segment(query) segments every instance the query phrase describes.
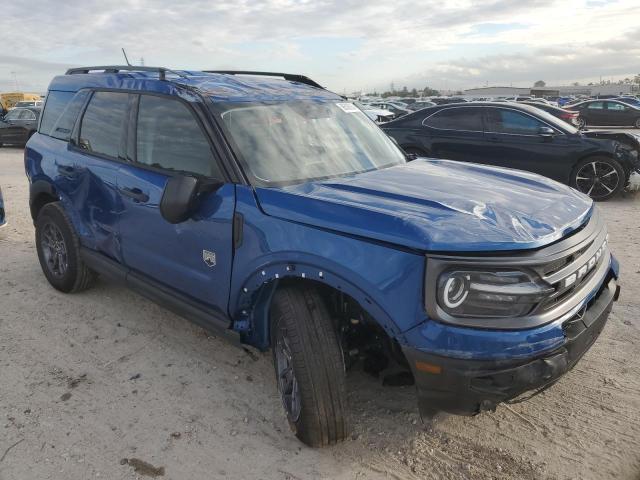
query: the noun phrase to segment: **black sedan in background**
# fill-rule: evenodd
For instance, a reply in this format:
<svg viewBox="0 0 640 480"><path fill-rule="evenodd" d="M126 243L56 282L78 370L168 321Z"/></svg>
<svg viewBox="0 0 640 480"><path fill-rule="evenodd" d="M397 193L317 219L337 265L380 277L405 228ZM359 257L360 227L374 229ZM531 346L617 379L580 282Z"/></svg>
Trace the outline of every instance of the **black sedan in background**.
<svg viewBox="0 0 640 480"><path fill-rule="evenodd" d="M640 108L619 100L606 100L599 99L595 100L590 100L567 106L565 108L579 113L578 121L579 127L592 126L632 126L636 128L640 128Z"/></svg>
<svg viewBox="0 0 640 480"><path fill-rule="evenodd" d="M27 108L15 108L9 111L0 121L0 146L7 144L11 144L24 145L33 133L37 130L38 120L42 109L33 107Z"/></svg>
<svg viewBox="0 0 640 480"><path fill-rule="evenodd" d="M535 107L540 109L562 120L575 126L578 126L578 112L571 111L566 109L547 104L535 102L524 101L520 103Z"/></svg>
<svg viewBox="0 0 640 480"><path fill-rule="evenodd" d="M594 138L598 135L581 131L569 124L535 107L512 103L479 102L473 103L443 105L422 110L385 124L381 127L410 155L472 162L526 170L546 176L572 186L598 200L609 199L627 185L631 172L640 170L638 151L627 144L608 138Z"/></svg>

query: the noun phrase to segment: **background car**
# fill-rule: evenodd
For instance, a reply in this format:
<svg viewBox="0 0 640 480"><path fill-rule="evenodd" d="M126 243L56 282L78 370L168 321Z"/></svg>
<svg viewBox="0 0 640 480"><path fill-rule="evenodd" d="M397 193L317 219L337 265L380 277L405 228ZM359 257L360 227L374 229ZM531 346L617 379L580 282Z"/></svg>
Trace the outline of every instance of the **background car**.
<svg viewBox="0 0 640 480"><path fill-rule="evenodd" d="M573 125L578 126L578 113L574 111L569 110L543 103L537 102L526 101L520 103L532 106L539 109L544 111L564 121Z"/></svg>
<svg viewBox="0 0 640 480"><path fill-rule="evenodd" d="M617 100L597 100L585 101L565 107L570 110L579 112L578 123L579 127L592 126L632 126L636 128L640 128L640 108L631 105Z"/></svg>
<svg viewBox="0 0 640 480"><path fill-rule="evenodd" d="M37 101L20 101L15 104L14 108L37 107L41 108L43 105L43 101L39 100Z"/></svg>
<svg viewBox="0 0 640 480"><path fill-rule="evenodd" d="M416 101L415 103L409 104L407 108L412 111L417 111L422 109L425 108L436 106L437 105L433 102L429 101Z"/></svg>
<svg viewBox="0 0 640 480"><path fill-rule="evenodd" d="M33 107L28 108L15 108L9 111L0 121L0 146L7 144L11 144L24 145L31 136L37 129L38 121L40 115L41 109Z"/></svg>
<svg viewBox="0 0 640 480"><path fill-rule="evenodd" d="M399 117L411 113L411 111L406 108L402 107L395 103L389 102L371 102L369 106L388 111L392 113L397 117Z"/></svg>
<svg viewBox="0 0 640 480"><path fill-rule="evenodd" d="M354 104L364 112L367 116L373 120L378 123L383 123L391 120L395 118L395 114L388 110L379 109L370 105L355 101Z"/></svg>
<svg viewBox="0 0 640 480"><path fill-rule="evenodd" d="M608 138L592 138L589 132L581 132L571 125L535 107L518 103L487 103L479 103L446 105L425 109L386 124L382 127L408 154L494 165L532 171L570 185L597 200L609 199L627 185L632 171L640 171L637 152L627 145Z"/></svg>

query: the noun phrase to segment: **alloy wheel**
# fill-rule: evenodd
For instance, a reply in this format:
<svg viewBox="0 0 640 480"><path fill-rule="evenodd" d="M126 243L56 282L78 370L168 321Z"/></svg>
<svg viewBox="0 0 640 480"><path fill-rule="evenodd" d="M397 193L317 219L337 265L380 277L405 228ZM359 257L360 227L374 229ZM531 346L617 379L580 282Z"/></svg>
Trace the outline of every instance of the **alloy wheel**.
<svg viewBox="0 0 640 480"><path fill-rule="evenodd" d="M620 177L616 168L612 165L606 162L598 161L592 161L582 166L576 175L576 185L578 190L586 194L595 199L605 198L615 192L620 182Z"/></svg>
<svg viewBox="0 0 640 480"><path fill-rule="evenodd" d="M275 352L278 386L284 408L290 423L294 424L298 421L301 411L301 402L299 386L293 367L293 362L291 350L287 339L285 330L281 329L278 336Z"/></svg>
<svg viewBox="0 0 640 480"><path fill-rule="evenodd" d="M41 247L47 267L52 274L58 277L64 276L68 269L68 257L66 244L61 231L54 223L47 223L43 229L41 237Z"/></svg>

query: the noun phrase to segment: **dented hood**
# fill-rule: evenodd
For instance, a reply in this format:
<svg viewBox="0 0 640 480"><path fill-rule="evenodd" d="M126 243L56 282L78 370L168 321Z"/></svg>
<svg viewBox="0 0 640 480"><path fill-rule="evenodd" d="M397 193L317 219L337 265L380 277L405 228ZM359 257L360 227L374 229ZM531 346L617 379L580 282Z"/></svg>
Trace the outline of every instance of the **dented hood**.
<svg viewBox="0 0 640 480"><path fill-rule="evenodd" d="M255 188L261 207L266 214L287 220L419 250L447 252L492 251L537 248L558 240L583 224L591 216L593 204L590 198L566 186L541 176L516 170L443 160L420 159L404 165L333 179L277 188Z"/></svg>

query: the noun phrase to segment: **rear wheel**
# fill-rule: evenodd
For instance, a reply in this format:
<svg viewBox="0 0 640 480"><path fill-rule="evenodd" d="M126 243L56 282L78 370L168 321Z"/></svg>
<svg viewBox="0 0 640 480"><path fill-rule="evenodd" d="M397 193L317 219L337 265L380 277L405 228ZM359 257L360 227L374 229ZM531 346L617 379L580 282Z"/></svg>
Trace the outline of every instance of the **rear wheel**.
<svg viewBox="0 0 640 480"><path fill-rule="evenodd" d="M39 212L36 222L36 246L42 270L50 284L56 289L66 293L82 291L91 285L96 275L85 265L80 256L80 243L71 223L63 209L57 201L45 205Z"/></svg>
<svg viewBox="0 0 640 480"><path fill-rule="evenodd" d="M616 160L606 157L593 157L581 161L575 168L572 174L572 186L583 193L588 195L595 200L606 200L617 194L623 187L625 183L625 173L623 168Z"/></svg>
<svg viewBox="0 0 640 480"><path fill-rule="evenodd" d="M328 309L316 288L303 285L294 285L280 288L274 296L271 311L271 338L274 364L278 388L290 427L297 437L306 444L313 447L327 446L344 440L348 436L347 413L347 403L344 362L340 345Z"/></svg>
<svg viewBox="0 0 640 480"><path fill-rule="evenodd" d="M576 121L577 121L577 126L580 128L585 128L587 124L585 119L583 117L579 116Z"/></svg>

